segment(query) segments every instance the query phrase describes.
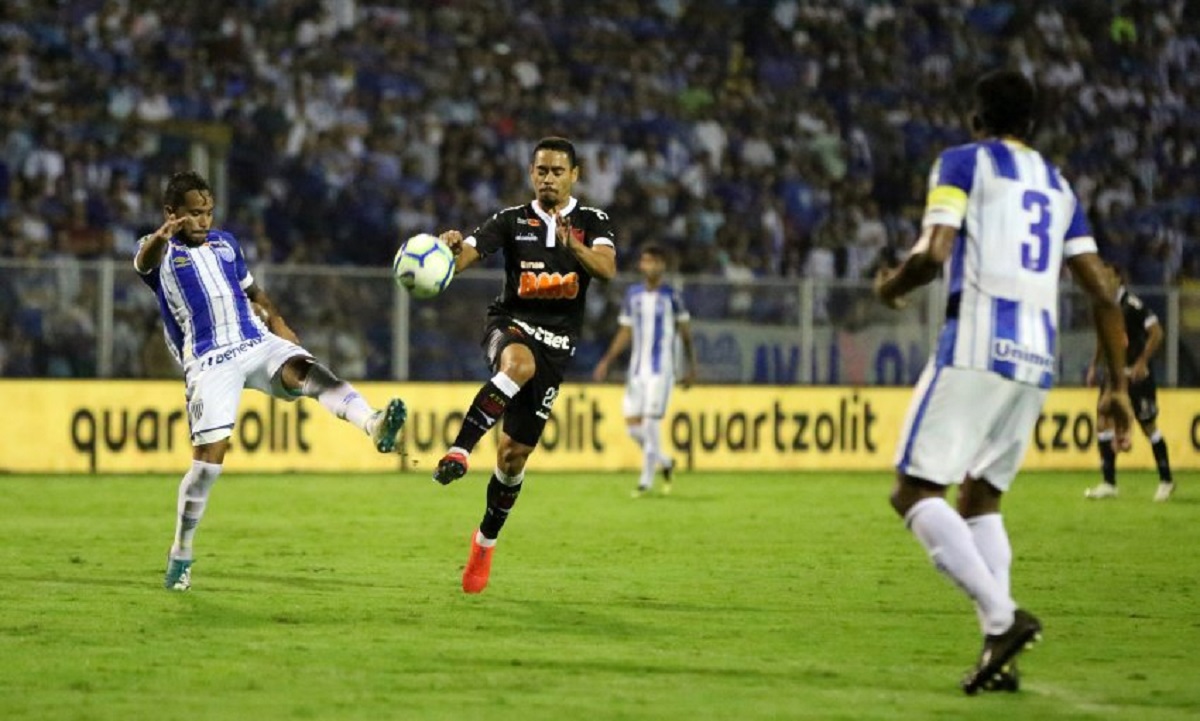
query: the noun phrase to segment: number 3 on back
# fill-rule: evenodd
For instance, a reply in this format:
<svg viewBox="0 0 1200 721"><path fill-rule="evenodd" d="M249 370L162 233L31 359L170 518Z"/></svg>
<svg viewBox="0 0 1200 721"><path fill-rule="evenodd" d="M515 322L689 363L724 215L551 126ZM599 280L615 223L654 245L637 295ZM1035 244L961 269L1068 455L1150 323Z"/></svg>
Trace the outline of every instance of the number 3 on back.
<svg viewBox="0 0 1200 721"><path fill-rule="evenodd" d="M1048 234L1051 222L1050 211L1050 199L1043 193L1028 189L1023 196L1023 209L1034 218L1029 227L1030 238L1021 244L1021 258L1023 267L1034 272L1042 272L1047 269L1049 262L1050 239Z"/></svg>

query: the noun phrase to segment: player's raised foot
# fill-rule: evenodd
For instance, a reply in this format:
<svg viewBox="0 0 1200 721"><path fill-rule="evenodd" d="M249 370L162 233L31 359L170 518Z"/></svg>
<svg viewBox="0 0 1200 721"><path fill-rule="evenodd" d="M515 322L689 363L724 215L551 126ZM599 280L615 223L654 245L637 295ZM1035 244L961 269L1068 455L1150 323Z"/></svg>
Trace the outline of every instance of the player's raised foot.
<svg viewBox="0 0 1200 721"><path fill-rule="evenodd" d="M1085 497L1089 499L1105 499L1116 498L1118 495L1117 485L1103 482L1094 487L1090 488L1085 491Z"/></svg>
<svg viewBox="0 0 1200 721"><path fill-rule="evenodd" d="M373 425L371 436L377 450L381 453L390 453L395 451L399 434L405 424L407 413L405 404L400 398L391 399L385 408L376 412L372 421Z"/></svg>
<svg viewBox="0 0 1200 721"><path fill-rule="evenodd" d="M446 485L466 475L469 466L467 454L456 450L451 450L440 460L433 474L433 479L442 485Z"/></svg>
<svg viewBox="0 0 1200 721"><path fill-rule="evenodd" d="M168 554L168 560L167 567L164 577L164 589L175 591L187 591L190 587L190 572L194 561L190 559L177 559Z"/></svg>
<svg viewBox="0 0 1200 721"><path fill-rule="evenodd" d="M1174 482L1160 482L1156 490L1153 500L1156 502L1165 502L1169 500L1173 494L1175 489L1175 485Z"/></svg>
<svg viewBox="0 0 1200 721"><path fill-rule="evenodd" d="M1042 627L1040 621L1030 613L1018 608L1014 614L1014 620L1009 629L999 635L988 635L985 639L983 649L976 666L967 673L960 685L967 695L973 695L989 684L995 683L997 677L1017 656L1020 652L1040 640Z"/></svg>
<svg viewBox="0 0 1200 721"><path fill-rule="evenodd" d="M483 591L488 584L492 560L495 550L495 545L484 546L479 543L479 532L472 532L470 554L464 569L462 579L462 588L465 593L475 594Z"/></svg>

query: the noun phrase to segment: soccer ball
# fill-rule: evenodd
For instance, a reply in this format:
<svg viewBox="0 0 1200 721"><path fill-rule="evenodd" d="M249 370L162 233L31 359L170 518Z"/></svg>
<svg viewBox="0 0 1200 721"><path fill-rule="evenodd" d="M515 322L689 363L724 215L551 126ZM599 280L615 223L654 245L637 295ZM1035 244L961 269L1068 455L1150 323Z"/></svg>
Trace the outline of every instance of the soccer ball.
<svg viewBox="0 0 1200 721"><path fill-rule="evenodd" d="M455 267L455 260L452 252L446 244L438 238L430 234L424 233L413 236L405 241L396 253L393 263L394 282L408 291L414 298L423 299L435 297L447 287L453 278Z"/></svg>

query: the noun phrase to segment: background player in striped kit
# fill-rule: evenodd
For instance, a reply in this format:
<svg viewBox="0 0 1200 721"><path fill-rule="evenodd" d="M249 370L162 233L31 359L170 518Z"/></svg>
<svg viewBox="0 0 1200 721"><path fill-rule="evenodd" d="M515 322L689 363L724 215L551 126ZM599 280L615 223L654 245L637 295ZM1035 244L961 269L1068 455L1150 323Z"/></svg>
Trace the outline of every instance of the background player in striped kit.
<svg viewBox="0 0 1200 721"><path fill-rule="evenodd" d="M946 264L948 297L946 319L935 350L919 382L897 447L896 484L889 500L939 569L974 601L985 641L977 663L961 682L964 692L1017 687L1015 656L1041 635L1041 621L1017 605L1010 592L1011 545L1000 514L1000 499L1019 469L1054 375L1060 269L1064 261L1092 300L1100 342L1114 381L1100 404L1113 417L1117 443L1126 450L1132 413L1123 372L1125 357L1122 315L1079 202L1056 167L1022 142L1035 128L1036 95L1032 83L1016 71L996 71L981 78L974 88L976 142L943 151L933 169L921 237L899 268L880 270L875 291L884 304L899 308L906 293L933 280ZM957 513L945 500L946 486L960 484Z"/></svg>
<svg viewBox="0 0 1200 721"><path fill-rule="evenodd" d="M352 423L371 436L378 452L392 452L407 412L401 399L392 399L384 410L374 410L350 384L340 379L307 352L247 268L240 245L232 234L212 228L214 203L209 185L197 172L187 171L172 175L163 194L165 221L157 231L141 239L134 260L135 269L156 294L170 351L183 368L191 442L194 446L193 463L179 485L175 536L169 554L163 586L173 591L190 588L194 533L205 511L210 489L220 475L244 386L290 402L301 396L313 397L338 417Z"/></svg>
<svg viewBox="0 0 1200 721"><path fill-rule="evenodd" d="M677 336L683 346L686 369L679 383L685 388L695 381L697 365L689 325L690 316L683 304L681 296L672 286L663 282L666 266L666 252L654 243L642 246L638 264L643 281L627 288L618 321L620 326L607 351L597 364L593 374L594 380L601 381L607 377L611 363L632 345L623 406L628 432L643 450L643 465L638 485L632 495L639 498L651 489L656 469L662 469L664 478L663 493L670 493L674 462L662 451L661 424L675 380Z"/></svg>
<svg viewBox="0 0 1200 721"><path fill-rule="evenodd" d="M1117 298L1122 310L1127 341L1126 353L1129 393L1139 425L1151 444L1159 476L1159 483L1153 498L1157 503L1170 500L1175 488L1170 468L1168 448L1156 421L1158 413L1156 383L1150 362L1162 344L1164 334L1156 314L1135 295L1128 291L1118 270L1110 264L1108 268L1112 284L1118 286ZM1085 492L1086 497L1094 499L1112 498L1117 497L1116 456L1111 443L1113 435L1111 419L1101 412L1097 420L1097 444L1100 455L1103 481ZM1102 394L1107 382L1097 370L1101 348L1097 346L1095 354L1088 368L1086 381L1089 386L1100 385Z"/></svg>

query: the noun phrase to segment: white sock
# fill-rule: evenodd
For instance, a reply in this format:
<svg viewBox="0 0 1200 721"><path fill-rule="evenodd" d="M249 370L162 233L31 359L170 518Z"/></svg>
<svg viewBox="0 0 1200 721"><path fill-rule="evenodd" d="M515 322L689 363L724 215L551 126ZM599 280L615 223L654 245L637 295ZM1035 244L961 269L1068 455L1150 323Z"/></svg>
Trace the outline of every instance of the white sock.
<svg viewBox="0 0 1200 721"><path fill-rule="evenodd" d="M475 540L478 545L485 548L492 547L496 544L497 540L496 538L488 538L481 533L478 529L475 534Z"/></svg>
<svg viewBox="0 0 1200 721"><path fill-rule="evenodd" d="M1011 596L1010 583L1010 570L1013 556L1010 542L1001 515L997 512L967 519L967 524L970 529L976 547L992 575L1004 593ZM985 617L981 609L977 606L981 627L985 624Z"/></svg>
<svg viewBox="0 0 1200 721"><path fill-rule="evenodd" d="M965 520L941 498L926 498L913 505L905 516L905 521L927 552L936 568L956 583L977 604L983 619L982 626L984 634L993 635L1003 633L1011 626L1016 605L992 574L975 544L972 533Z"/></svg>
<svg viewBox="0 0 1200 721"><path fill-rule="evenodd" d="M1010 542L1000 513L992 513L967 519L967 524L971 531L975 545L992 575L1006 594L1010 594L1010 569L1013 555Z"/></svg>
<svg viewBox="0 0 1200 721"><path fill-rule="evenodd" d="M321 404L337 417L347 421L369 434L373 431L371 421L375 411L349 382L342 383L319 393L316 397Z"/></svg>
<svg viewBox="0 0 1200 721"><path fill-rule="evenodd" d="M626 428L629 435L639 446L639 447L644 445L644 439L642 427L640 422L636 423L627 423Z"/></svg>
<svg viewBox="0 0 1200 721"><path fill-rule="evenodd" d="M645 437L653 436L652 442L657 464L661 467L670 467L673 463L672 459L664 453L661 431L662 421L661 417L644 419L642 420L644 425L648 419L651 423L645 427L650 429L649 431L643 430Z"/></svg>
<svg viewBox="0 0 1200 721"><path fill-rule="evenodd" d="M653 482L654 475L658 466L662 461L662 455L660 451L660 427L661 419L648 417L643 417L641 425L642 436L643 460L642 471L638 487L645 488L650 488Z"/></svg>
<svg viewBox="0 0 1200 721"><path fill-rule="evenodd" d="M206 508L209 492L222 470L222 465L194 460L191 468L183 477L179 487L177 505L177 521L175 537L170 553L173 558L189 560L193 557L192 544L195 533Z"/></svg>
<svg viewBox="0 0 1200 721"><path fill-rule="evenodd" d="M501 371L495 374L490 380L502 393L510 399L519 393L521 386L505 373Z"/></svg>
<svg viewBox="0 0 1200 721"><path fill-rule="evenodd" d="M501 483L510 487L517 486L522 484L525 476L524 468L515 475L509 475L502 471L499 467L495 467L493 473L496 479Z"/></svg>

